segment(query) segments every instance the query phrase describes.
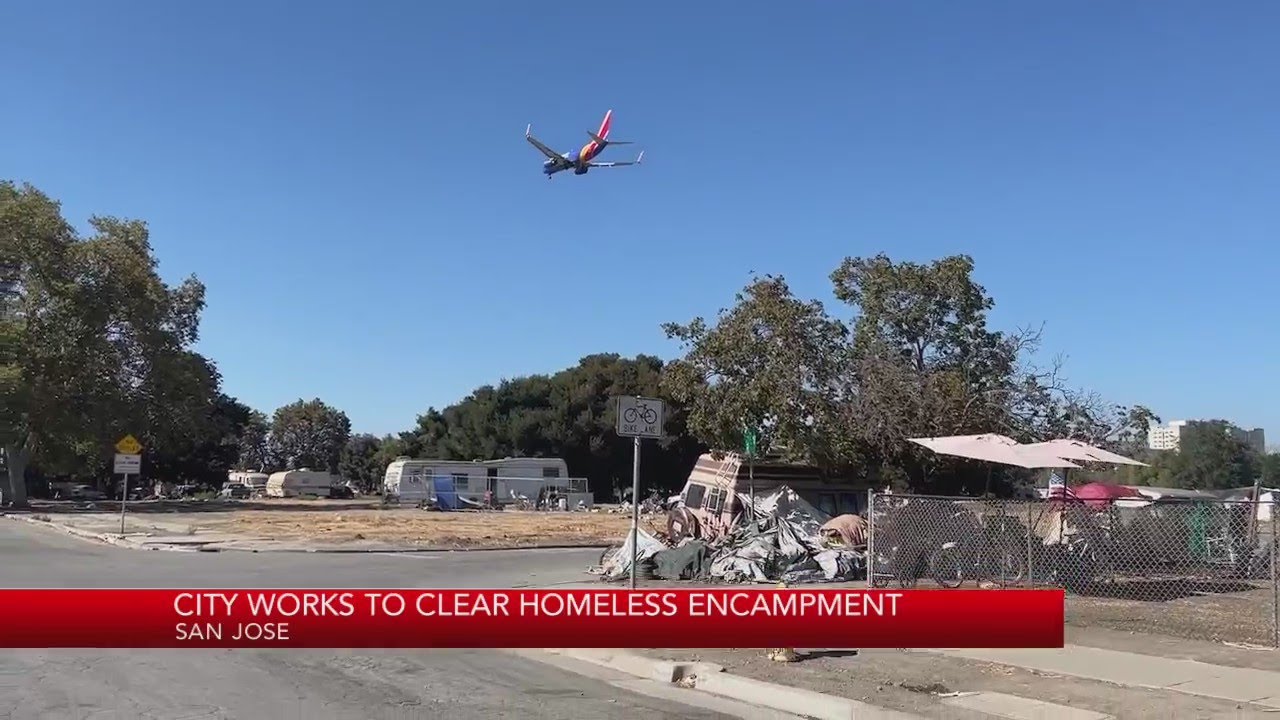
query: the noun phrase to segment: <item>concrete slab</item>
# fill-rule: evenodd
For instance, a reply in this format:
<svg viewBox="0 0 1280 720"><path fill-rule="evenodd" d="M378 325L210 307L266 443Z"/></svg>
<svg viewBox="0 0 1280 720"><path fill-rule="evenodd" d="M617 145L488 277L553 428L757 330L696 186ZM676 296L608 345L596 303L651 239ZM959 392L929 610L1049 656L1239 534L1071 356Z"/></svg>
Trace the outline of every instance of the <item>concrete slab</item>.
<svg viewBox="0 0 1280 720"><path fill-rule="evenodd" d="M1096 680L1119 685L1175 691L1193 695L1280 708L1280 672L1217 665L1200 662L1079 646L1070 645L1061 649L1009 650L933 650L927 651L949 656L1014 666L1046 673Z"/></svg>
<svg viewBox="0 0 1280 720"><path fill-rule="evenodd" d="M1012 720L1114 720L1113 716L1090 710L1081 709L1003 693L981 692L976 694L944 699L946 705L970 710L992 716Z"/></svg>
<svg viewBox="0 0 1280 720"><path fill-rule="evenodd" d="M931 651L950 656L1015 666L1045 672L1097 680L1131 686L1159 689L1207 677L1204 664L1186 660L1173 659L1081 646L1070 646L1060 649L980 650L976 649L942 650Z"/></svg>
<svg viewBox="0 0 1280 720"><path fill-rule="evenodd" d="M1169 686L1168 689L1199 695L1243 702L1253 702L1274 696L1280 691L1280 673L1244 668L1228 668L1210 665L1205 665L1206 673L1212 673L1212 677L1207 677Z"/></svg>

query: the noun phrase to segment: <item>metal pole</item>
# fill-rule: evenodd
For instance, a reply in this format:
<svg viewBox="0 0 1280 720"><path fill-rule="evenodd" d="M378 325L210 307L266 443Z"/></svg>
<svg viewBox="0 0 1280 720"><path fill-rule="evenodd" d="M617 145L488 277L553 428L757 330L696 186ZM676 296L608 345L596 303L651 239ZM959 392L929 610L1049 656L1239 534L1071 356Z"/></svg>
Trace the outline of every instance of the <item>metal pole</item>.
<svg viewBox="0 0 1280 720"><path fill-rule="evenodd" d="M754 451L748 457L749 496L751 505L750 510L750 516L753 522L756 518L755 512L754 471Z"/></svg>
<svg viewBox="0 0 1280 720"><path fill-rule="evenodd" d="M1278 519L1277 511L1280 511L1280 501L1273 499L1272 503L1271 542L1270 552L1271 558L1271 578L1273 594L1273 647L1280 648L1280 583L1277 576L1277 569L1280 564L1280 559L1277 559L1277 552L1279 548L1276 523Z"/></svg>
<svg viewBox="0 0 1280 720"><path fill-rule="evenodd" d="M123 486L121 502L121 529L120 533L123 537L125 533L125 518L127 502L129 474L126 472L123 476Z"/></svg>
<svg viewBox="0 0 1280 720"><path fill-rule="evenodd" d="M630 588L635 591L637 584L639 509L639 499L641 438L637 435L633 441L633 476L632 489L633 506L632 517L631 540Z"/></svg>

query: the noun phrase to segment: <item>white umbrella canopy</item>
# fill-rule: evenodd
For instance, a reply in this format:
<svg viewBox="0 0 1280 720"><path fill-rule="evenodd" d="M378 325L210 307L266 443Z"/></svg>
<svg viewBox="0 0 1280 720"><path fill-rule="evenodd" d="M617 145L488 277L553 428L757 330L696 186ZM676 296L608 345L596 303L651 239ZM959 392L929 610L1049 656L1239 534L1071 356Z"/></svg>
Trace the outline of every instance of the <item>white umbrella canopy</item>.
<svg viewBox="0 0 1280 720"><path fill-rule="evenodd" d="M1006 436L995 434L981 434L930 438L911 438L910 441L928 448L936 453L1027 468L1076 468L1081 467L1049 450L1020 444Z"/></svg>
<svg viewBox="0 0 1280 720"><path fill-rule="evenodd" d="M1141 466L1148 464L1075 440L1065 439L1058 439L1039 443L1029 444L1024 447L1047 451L1065 459L1110 464L1119 464Z"/></svg>

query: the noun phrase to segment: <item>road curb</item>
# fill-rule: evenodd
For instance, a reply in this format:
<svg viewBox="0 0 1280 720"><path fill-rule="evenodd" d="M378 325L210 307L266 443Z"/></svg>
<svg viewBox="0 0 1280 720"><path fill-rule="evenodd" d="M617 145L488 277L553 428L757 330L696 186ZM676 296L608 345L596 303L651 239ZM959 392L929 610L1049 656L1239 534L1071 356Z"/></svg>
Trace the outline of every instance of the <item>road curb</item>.
<svg viewBox="0 0 1280 720"><path fill-rule="evenodd" d="M78 538L130 549L143 550L163 550L189 552L197 548L185 548L174 546L157 546L149 547L119 535L93 532L49 520L43 520L32 515L10 513L6 513L0 515L7 518L60 531Z"/></svg>
<svg viewBox="0 0 1280 720"><path fill-rule="evenodd" d="M342 548L279 548L207 547L200 550L206 552L286 553L339 554L417 554L457 552L462 553L497 552L505 552L562 549L605 549L613 545L605 545L555 544L553 545L516 546L469 548Z"/></svg>
<svg viewBox="0 0 1280 720"><path fill-rule="evenodd" d="M54 521L39 519L35 514L4 512L0 516L62 531L73 536L129 549L156 551L191 552L293 553L328 554L414 554L464 552L503 552L563 549L601 550L613 546L606 544L549 544L545 545L468 548L262 548L218 546L224 541L213 541L206 545L185 546L166 543L151 544L134 540L115 534L92 532Z"/></svg>
<svg viewBox="0 0 1280 720"><path fill-rule="evenodd" d="M641 678L679 685L688 688L791 714L819 720L922 720L922 716L892 710L845 698L726 673L723 667L710 663L662 660L619 649L571 649L547 648L546 652L605 667Z"/></svg>

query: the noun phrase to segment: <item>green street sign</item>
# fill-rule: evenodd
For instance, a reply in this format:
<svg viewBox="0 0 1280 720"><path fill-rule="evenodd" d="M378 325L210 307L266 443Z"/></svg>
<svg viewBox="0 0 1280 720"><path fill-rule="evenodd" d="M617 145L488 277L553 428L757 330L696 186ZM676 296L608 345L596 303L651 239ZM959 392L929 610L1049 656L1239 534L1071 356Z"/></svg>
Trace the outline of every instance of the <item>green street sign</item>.
<svg viewBox="0 0 1280 720"><path fill-rule="evenodd" d="M755 456L757 447L757 434L754 430L748 429L744 429L744 450L747 455L753 457Z"/></svg>

